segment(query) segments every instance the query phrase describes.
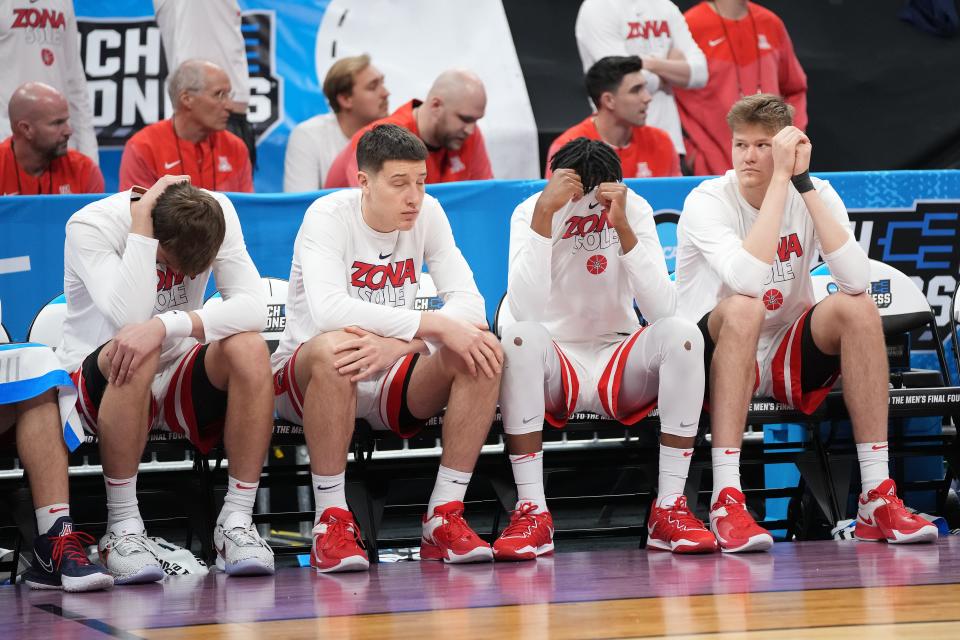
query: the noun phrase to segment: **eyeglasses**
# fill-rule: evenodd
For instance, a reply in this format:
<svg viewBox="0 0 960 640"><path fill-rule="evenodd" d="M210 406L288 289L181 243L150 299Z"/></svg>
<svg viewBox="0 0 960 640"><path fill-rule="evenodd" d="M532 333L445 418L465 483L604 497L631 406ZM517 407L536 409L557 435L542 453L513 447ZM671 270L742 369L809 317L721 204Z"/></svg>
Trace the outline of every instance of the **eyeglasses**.
<svg viewBox="0 0 960 640"><path fill-rule="evenodd" d="M234 97L234 92L225 90L221 90L211 94L207 94L218 102L223 103L232 101Z"/></svg>

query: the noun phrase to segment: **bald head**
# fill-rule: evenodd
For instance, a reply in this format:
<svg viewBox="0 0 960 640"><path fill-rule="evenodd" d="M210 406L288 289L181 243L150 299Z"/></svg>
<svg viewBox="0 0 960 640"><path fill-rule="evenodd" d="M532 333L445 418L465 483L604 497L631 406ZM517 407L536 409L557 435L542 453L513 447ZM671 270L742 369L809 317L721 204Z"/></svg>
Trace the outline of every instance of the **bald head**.
<svg viewBox="0 0 960 640"><path fill-rule="evenodd" d="M38 112L45 112L63 107L68 108L67 101L61 93L49 85L39 82L29 82L20 86L10 98L8 106L8 114L12 129L16 128L15 123L22 120L35 118Z"/></svg>
<svg viewBox="0 0 960 640"><path fill-rule="evenodd" d="M39 82L29 82L19 87L10 98L8 106L8 116L16 145L30 148L35 155L51 160L67 153L67 144L72 133L69 123L69 105L63 95L53 87Z"/></svg>
<svg viewBox="0 0 960 640"><path fill-rule="evenodd" d="M425 142L431 146L459 150L468 137L473 134L478 120L484 116L486 105L486 93L482 80L474 73L465 69L451 69L441 73L434 82L424 102L428 116L421 128L421 134Z"/></svg>

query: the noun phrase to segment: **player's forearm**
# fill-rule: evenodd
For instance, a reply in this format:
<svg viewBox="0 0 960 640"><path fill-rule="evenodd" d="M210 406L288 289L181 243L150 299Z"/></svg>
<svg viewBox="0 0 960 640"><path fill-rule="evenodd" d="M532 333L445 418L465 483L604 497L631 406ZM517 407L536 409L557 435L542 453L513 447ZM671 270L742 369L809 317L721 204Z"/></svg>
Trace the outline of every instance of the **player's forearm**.
<svg viewBox="0 0 960 640"><path fill-rule="evenodd" d="M750 254L765 264L772 264L775 256L781 223L789 185L789 177L774 175L768 187L757 218L750 231L744 239L742 246Z"/></svg>
<svg viewBox="0 0 960 640"><path fill-rule="evenodd" d="M643 61L643 68L655 74L665 81L673 85L682 87L686 87L690 81L691 71L689 63L684 59L664 59L644 56Z"/></svg>
<svg viewBox="0 0 960 640"><path fill-rule="evenodd" d="M807 208L814 226L823 254L832 254L841 248L848 240L850 236L848 229L837 220L831 213L816 189L812 189L802 194L803 200Z"/></svg>
<svg viewBox="0 0 960 640"><path fill-rule="evenodd" d="M625 223L615 224L614 227L618 235L621 246L621 250L624 255L631 252L638 243L637 237L630 225Z"/></svg>
<svg viewBox="0 0 960 640"><path fill-rule="evenodd" d="M549 211L544 207L540 206L539 201L534 210L530 226L533 231L545 238L552 238L552 232L553 216L555 212Z"/></svg>

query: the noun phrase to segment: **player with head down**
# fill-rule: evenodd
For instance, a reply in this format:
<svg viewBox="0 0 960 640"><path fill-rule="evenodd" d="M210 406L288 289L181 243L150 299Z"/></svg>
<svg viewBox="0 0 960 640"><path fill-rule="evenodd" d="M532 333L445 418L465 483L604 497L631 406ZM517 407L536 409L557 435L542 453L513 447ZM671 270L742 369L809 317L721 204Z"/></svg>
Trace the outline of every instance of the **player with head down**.
<svg viewBox="0 0 960 640"><path fill-rule="evenodd" d="M756 391L809 414L820 405L841 373L844 399L852 421L862 480L856 528L857 539L900 543L936 540L937 527L906 511L888 474L887 422L888 404L888 365L879 312L866 290L869 285L869 260L854 236L844 204L829 182L808 175L812 146L808 136L792 125L793 108L776 95L758 94L745 97L734 104L726 118L733 134L732 151L734 169L719 178L704 181L688 195L678 226L677 281L681 316L698 323L704 338L712 430L713 484L710 521L722 549L731 552L769 549L774 539L746 512L739 474L740 446L750 398ZM816 304L810 273L819 255L824 259L839 291Z"/></svg>
<svg viewBox="0 0 960 640"><path fill-rule="evenodd" d="M267 306L257 270L247 252L236 211L226 196L193 187L185 176L164 176L141 195L136 187L91 203L73 215L66 225L64 281L67 311L57 355L76 380L79 393L77 405L86 428L98 434L106 487L108 528L99 545L100 557L119 584L156 581L164 577L162 566L145 532L136 494L138 468L150 428L181 433L204 454L222 439L229 459L228 488L214 531L218 567L233 575L274 573L274 555L251 521L261 469L272 432L272 396L268 349L259 332L265 326ZM205 290L212 273L224 303L203 309Z"/></svg>
<svg viewBox="0 0 960 640"><path fill-rule="evenodd" d="M616 152L603 142L578 138L561 147L552 158L553 174L545 189L518 205L511 219L507 301L514 322L501 332L505 359L500 405L519 500L510 522L494 545L496 559L524 560L553 551L553 523L544 496L542 436L543 422L561 428L574 411L589 411L633 425L658 405L661 424L658 497L649 520L649 546L679 553L715 552L717 542L690 510L683 494L699 420L703 392L702 339L694 324L674 316L678 297L669 279L650 204L622 183L621 164ZM649 324L640 327L633 301Z"/></svg>
<svg viewBox="0 0 960 640"><path fill-rule="evenodd" d="M438 201L425 193L427 147L405 128L383 123L364 133L357 147L359 189L344 190L319 198L309 207L295 242L284 333L273 359L277 411L281 417L303 424L310 456L316 511L311 564L320 572L363 570L369 566L356 523L346 504L344 486L346 459L357 417L407 438L416 433L425 421L446 407L440 468L422 525L421 558L457 563L492 560L491 548L470 529L463 517L465 491L495 413L502 363L500 344L486 328L484 304L467 263L456 246L448 220ZM445 304L440 311L419 311L414 308L422 266L426 265Z"/></svg>

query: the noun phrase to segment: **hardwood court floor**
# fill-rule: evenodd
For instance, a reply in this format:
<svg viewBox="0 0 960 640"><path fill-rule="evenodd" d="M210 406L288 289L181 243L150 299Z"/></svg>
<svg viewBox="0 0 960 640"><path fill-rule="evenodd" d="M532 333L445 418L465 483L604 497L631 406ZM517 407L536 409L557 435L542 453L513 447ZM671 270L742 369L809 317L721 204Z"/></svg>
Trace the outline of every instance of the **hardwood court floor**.
<svg viewBox="0 0 960 640"><path fill-rule="evenodd" d="M25 588L0 587L0 638L269 638L495 638L613 638L656 637L766 640L776 638L959 638L960 630L960 537L947 537L932 545L907 547L851 542L782 543L766 554L677 557L665 552L610 550L564 553L532 563L459 566L422 562L383 564L360 574L316 575L309 569L281 569L274 578L179 577L158 584L115 588L112 592L88 594L32 592Z"/></svg>

